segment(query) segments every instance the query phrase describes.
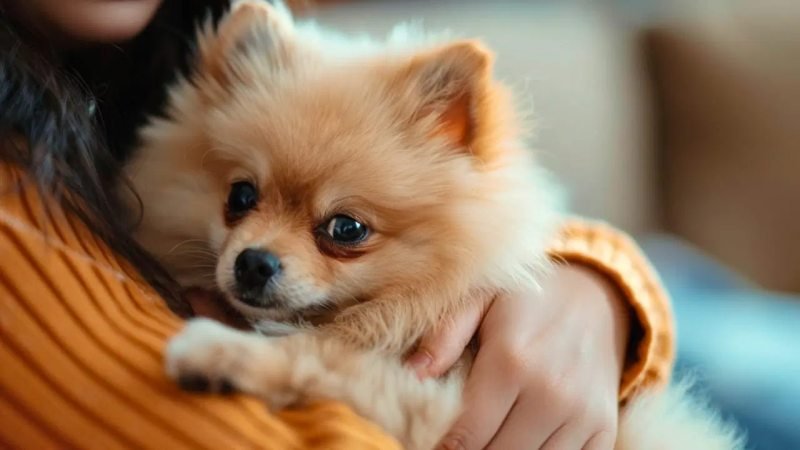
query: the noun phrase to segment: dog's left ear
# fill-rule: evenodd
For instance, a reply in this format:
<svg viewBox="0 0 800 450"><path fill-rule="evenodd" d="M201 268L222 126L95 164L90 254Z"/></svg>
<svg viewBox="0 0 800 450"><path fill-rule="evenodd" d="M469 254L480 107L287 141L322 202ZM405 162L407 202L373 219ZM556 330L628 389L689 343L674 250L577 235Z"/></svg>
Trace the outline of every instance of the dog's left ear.
<svg viewBox="0 0 800 450"><path fill-rule="evenodd" d="M265 0L234 0L229 13L223 18L216 31L210 34L201 42L200 61L200 71L214 79L225 88L236 78L244 77L238 59L249 53L253 54L273 68L288 64L290 57L291 36L293 29L291 14L283 5L274 6Z"/></svg>
<svg viewBox="0 0 800 450"><path fill-rule="evenodd" d="M492 93L492 55L480 42L466 40L453 43L416 57L401 72L399 81L407 98L413 99L411 120L426 129L433 136L443 137L458 150L470 153L480 158L484 157L480 138L488 124L489 105Z"/></svg>

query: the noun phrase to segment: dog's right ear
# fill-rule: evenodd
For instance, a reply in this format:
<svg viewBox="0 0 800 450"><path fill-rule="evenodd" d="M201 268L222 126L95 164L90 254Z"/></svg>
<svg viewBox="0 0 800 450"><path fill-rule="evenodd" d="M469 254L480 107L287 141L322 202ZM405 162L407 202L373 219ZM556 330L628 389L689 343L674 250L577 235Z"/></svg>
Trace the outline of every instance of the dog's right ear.
<svg viewBox="0 0 800 450"><path fill-rule="evenodd" d="M255 55L271 67L278 68L289 63L290 55L289 49L292 30L292 19L288 9L280 5L275 7L265 0L235 0L232 4L230 12L222 19L215 32L206 30L205 37L200 39L200 72L218 82L222 87L226 87L235 79L247 78L247 74L242 72L239 60L249 55Z"/></svg>

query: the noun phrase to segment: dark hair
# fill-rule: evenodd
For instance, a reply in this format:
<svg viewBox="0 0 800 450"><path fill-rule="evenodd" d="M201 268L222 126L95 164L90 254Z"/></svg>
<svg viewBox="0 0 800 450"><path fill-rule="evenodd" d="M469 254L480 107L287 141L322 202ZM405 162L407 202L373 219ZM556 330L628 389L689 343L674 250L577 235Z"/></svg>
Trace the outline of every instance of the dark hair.
<svg viewBox="0 0 800 450"><path fill-rule="evenodd" d="M179 75L190 72L197 25L210 16L216 22L228 4L228 0L165 0L152 22L139 36L126 44L99 46L66 54L58 54L31 31L20 26L0 7L0 160L23 168L43 194L55 196L65 208L81 220L118 255L134 265L140 273L165 299L174 312L186 316L191 310L179 297L177 287L164 269L131 238L129 220L123 217L121 205L113 193L120 177L120 167L136 144L136 131L150 115L160 114L164 106L167 86Z"/></svg>

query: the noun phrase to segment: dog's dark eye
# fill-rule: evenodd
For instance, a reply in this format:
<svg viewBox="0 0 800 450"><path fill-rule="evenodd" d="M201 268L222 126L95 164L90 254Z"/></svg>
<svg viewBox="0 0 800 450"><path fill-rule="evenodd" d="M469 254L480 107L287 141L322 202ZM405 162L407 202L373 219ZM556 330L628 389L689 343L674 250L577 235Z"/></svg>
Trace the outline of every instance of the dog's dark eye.
<svg viewBox="0 0 800 450"><path fill-rule="evenodd" d="M227 213L229 218L233 219L241 217L248 211L252 209L256 206L258 199L258 193L254 185L245 181L232 183L227 202Z"/></svg>
<svg viewBox="0 0 800 450"><path fill-rule="evenodd" d="M355 244L364 240L368 234L368 230L366 226L355 219L344 215L337 215L330 220L325 227L326 234L335 242L343 244Z"/></svg>

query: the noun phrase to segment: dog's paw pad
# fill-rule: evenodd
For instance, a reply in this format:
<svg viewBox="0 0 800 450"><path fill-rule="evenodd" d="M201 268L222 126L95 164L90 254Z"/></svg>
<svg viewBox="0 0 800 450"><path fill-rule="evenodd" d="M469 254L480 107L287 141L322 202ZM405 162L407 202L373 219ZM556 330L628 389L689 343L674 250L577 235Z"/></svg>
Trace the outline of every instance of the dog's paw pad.
<svg viewBox="0 0 800 450"><path fill-rule="evenodd" d="M219 388L219 393L223 395L229 395L237 392L238 390L234 384L226 378L220 379Z"/></svg>
<svg viewBox="0 0 800 450"><path fill-rule="evenodd" d="M186 373L178 375L177 382L181 389L190 392L210 392L211 384L207 376L201 374Z"/></svg>
<svg viewBox="0 0 800 450"><path fill-rule="evenodd" d="M168 343L165 354L166 374L185 391L229 394L240 391L237 380L246 376L248 367L253 361L250 350L255 341L247 335L206 319L196 319L190 321L182 332L177 335Z"/></svg>

